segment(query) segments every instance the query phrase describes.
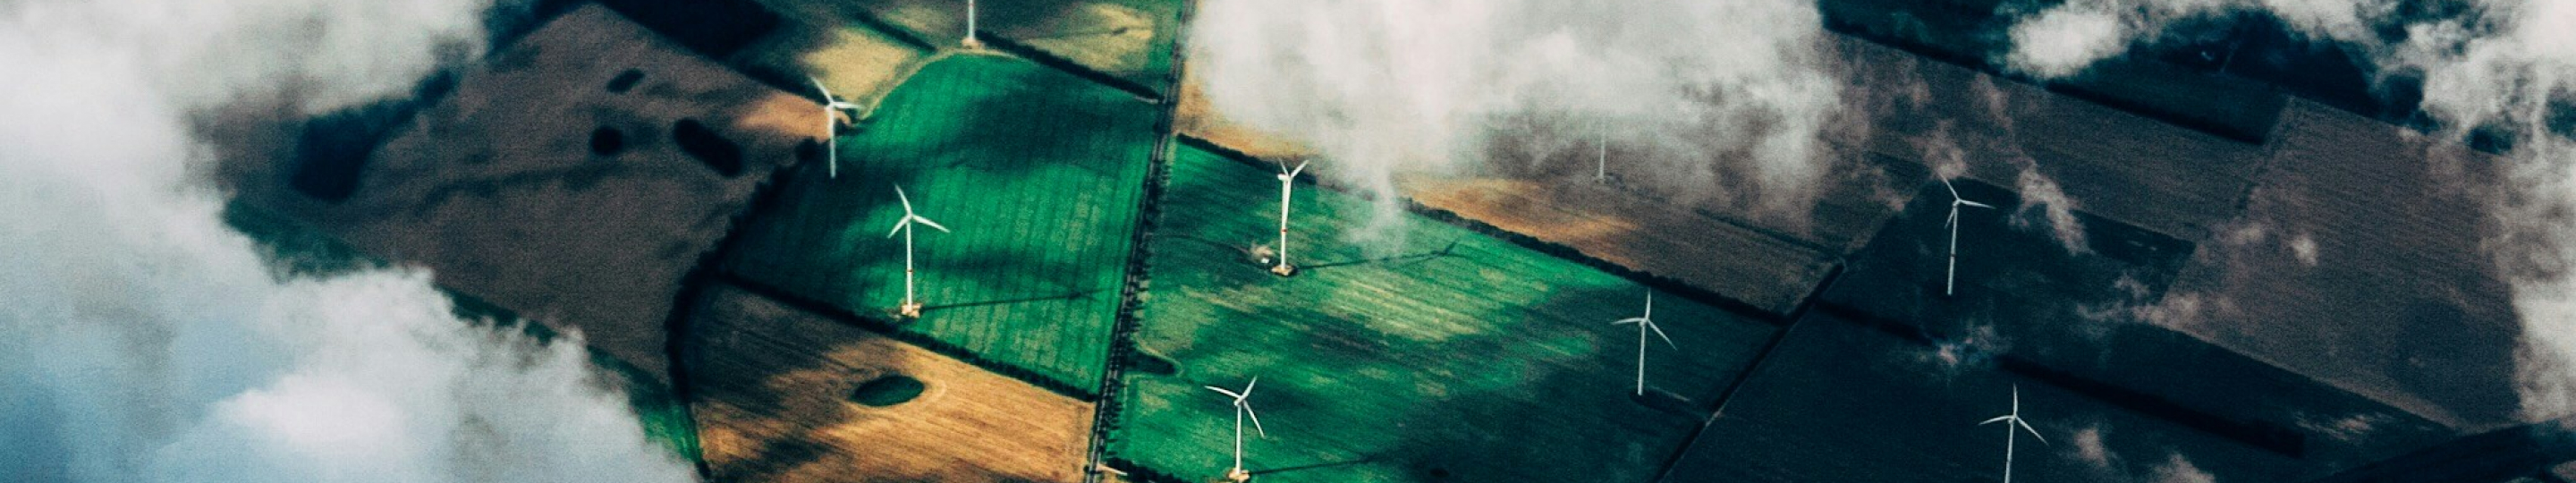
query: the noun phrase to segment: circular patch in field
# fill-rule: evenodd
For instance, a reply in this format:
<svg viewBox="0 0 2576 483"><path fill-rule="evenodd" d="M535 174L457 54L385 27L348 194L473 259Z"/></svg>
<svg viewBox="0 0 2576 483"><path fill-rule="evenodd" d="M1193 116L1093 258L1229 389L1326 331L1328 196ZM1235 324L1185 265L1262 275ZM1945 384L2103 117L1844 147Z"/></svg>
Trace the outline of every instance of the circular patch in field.
<svg viewBox="0 0 2576 483"><path fill-rule="evenodd" d="M589 140L589 147L592 153L601 156L614 156L622 152L625 146L622 132L610 127L602 126L595 129Z"/></svg>
<svg viewBox="0 0 2576 483"><path fill-rule="evenodd" d="M672 136L682 151L701 162L717 173L728 178L739 176L745 168L745 154L741 146L725 138L698 120L692 118L679 120L674 124Z"/></svg>
<svg viewBox="0 0 2576 483"><path fill-rule="evenodd" d="M644 76L644 73L636 69L627 69L608 82L604 89L611 93L623 93L627 92L637 85Z"/></svg>
<svg viewBox="0 0 2576 483"><path fill-rule="evenodd" d="M1160 376L1170 376L1177 375L1177 363L1167 358L1141 351L1133 352L1129 360L1129 370Z"/></svg>
<svg viewBox="0 0 2576 483"><path fill-rule="evenodd" d="M853 391L850 397L853 402L872 407L886 407L906 403L918 397L924 390L926 386L922 381L908 376L896 374L877 378L861 384Z"/></svg>

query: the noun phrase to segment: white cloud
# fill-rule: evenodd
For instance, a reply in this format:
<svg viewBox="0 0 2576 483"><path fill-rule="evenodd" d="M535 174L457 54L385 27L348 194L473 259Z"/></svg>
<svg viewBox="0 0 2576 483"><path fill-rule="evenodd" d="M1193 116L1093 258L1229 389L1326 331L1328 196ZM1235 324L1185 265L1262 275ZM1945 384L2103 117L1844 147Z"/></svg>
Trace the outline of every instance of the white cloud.
<svg viewBox="0 0 2576 483"><path fill-rule="evenodd" d="M2212 474L2200 469L2195 465L2178 454L2168 456L2168 460L2151 471L2148 481L2152 483L2214 483L2218 480Z"/></svg>
<svg viewBox="0 0 2576 483"><path fill-rule="evenodd" d="M2065 194L2058 184L2040 173L2034 161L2024 160L2021 164L2023 168L2016 182L2022 201L2011 220L2013 227L2028 230L2044 230L2064 249L2071 253L2084 253L2089 251L2083 227L2074 213L2077 208L2075 201Z"/></svg>
<svg viewBox="0 0 2576 483"><path fill-rule="evenodd" d="M206 178L215 160L193 133L195 114L247 97L290 96L308 113L399 92L434 67L436 43L469 53L479 34L481 2L406 2L114 0L26 0L0 6L0 93L0 187L0 253L1 289L0 390L9 412L49 417L0 417L0 459L38 468L19 474L36 482L365 481L371 482L598 481L688 481L695 477L688 465L647 440L623 397L599 380L576 336L550 345L458 320L423 272L377 271L324 279L281 279L250 242L218 219L226 197Z"/></svg>
<svg viewBox="0 0 2576 483"><path fill-rule="evenodd" d="M1191 34L1192 68L1216 112L1229 119L1321 149L1317 169L1343 183L1391 198L1396 173L1447 173L1468 170L1511 148L1537 146L1568 151L1528 155L1576 159L1571 146L1588 146L1606 125L1620 158L1611 165L1631 182L1697 194L1757 211L1805 214L1829 166L1818 137L1840 109L1840 78L1821 49L1822 22L1812 3L1793 0L1574 2L1534 0L1325 0L1315 1L1221 0L1202 3Z"/></svg>
<svg viewBox="0 0 2576 483"><path fill-rule="evenodd" d="M2576 265L2576 193L2576 141L2551 127L2552 119L2576 102L2576 28L2576 1L2469 0L2445 13L2399 17L2397 0L2096 0L2070 2L2024 17L2013 28L2015 44L2006 56L2044 76L2069 75L2138 39L2159 35L2176 20L2244 12L2268 13L2304 36L2343 43L2380 68L2382 77L2421 77L2424 97L2419 109L2437 126L2435 135L2455 141L2466 140L2474 129L2504 132L2515 138L2512 150L2501 159L2506 180L2487 193L2498 232L2486 243L2512 287L2515 308L2523 325L2523 347L2516 359L2525 417L2546 418L2576 413ZM2291 254L2304 264L2314 264L2319 254L2312 237L2287 240ZM2108 54L2089 47L2071 47L2066 39L2086 39L2076 46L2116 45ZM2403 30L2404 36L2381 36L2384 30Z"/></svg>
<svg viewBox="0 0 2576 483"><path fill-rule="evenodd" d="M2011 27L2009 34L2014 47L2006 57L2004 64L2014 70L2043 78L2056 78L2074 75L2094 63L2122 53L2133 36L2123 18L2115 12L2083 8L2084 2L2071 2L2062 6L2046 10Z"/></svg>
<svg viewBox="0 0 2576 483"><path fill-rule="evenodd" d="M2291 251L2294 258L2304 266L2313 267L2319 263L2319 246L2315 239L2309 234L2302 234L2288 241L2288 247Z"/></svg>

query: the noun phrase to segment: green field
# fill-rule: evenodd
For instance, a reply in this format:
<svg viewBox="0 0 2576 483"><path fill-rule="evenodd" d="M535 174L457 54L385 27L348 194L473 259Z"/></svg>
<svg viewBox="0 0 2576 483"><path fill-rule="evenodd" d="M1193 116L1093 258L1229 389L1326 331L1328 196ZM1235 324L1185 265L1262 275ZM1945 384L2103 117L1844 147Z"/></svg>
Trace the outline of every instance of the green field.
<svg viewBox="0 0 2576 483"><path fill-rule="evenodd" d="M931 63L889 94L862 132L841 137L839 178L828 178L823 162L800 166L775 206L756 216L732 253L728 268L743 278L889 322L903 295L903 241L887 232L902 215L893 186L902 185L918 213L955 231L947 234L923 227L915 236L922 318L899 325L901 330L956 346L993 365L1022 370L1076 391L1092 391L1101 378L1152 145L1155 110L1130 96L1017 58L966 54Z"/></svg>
<svg viewBox="0 0 2576 483"><path fill-rule="evenodd" d="M1374 208L1364 201L1307 185L1298 190L1291 243L1305 271L1292 278L1277 278L1246 260L1245 248L1276 237L1277 182L1267 170L1186 147L1173 162L1162 220L1152 241L1151 281L1134 341L1147 356L1128 370L1110 450L1120 465L1190 481L1219 477L1230 464L1232 411L1226 398L1199 386L1239 386L1259 375L1251 402L1269 428L1269 438L1246 441L1246 466L1262 481L1583 481L1636 482L1650 480L1713 408L1717 394L1746 368L1776 329L1667 294L1657 297L1656 317L1682 349L1655 343L1648 357L1649 398L1632 397L1637 332L1608 322L1637 315L1648 289L1624 279L1443 223L1407 214L1395 222L1407 245L1375 256L1344 240L1343 229L1364 226Z"/></svg>

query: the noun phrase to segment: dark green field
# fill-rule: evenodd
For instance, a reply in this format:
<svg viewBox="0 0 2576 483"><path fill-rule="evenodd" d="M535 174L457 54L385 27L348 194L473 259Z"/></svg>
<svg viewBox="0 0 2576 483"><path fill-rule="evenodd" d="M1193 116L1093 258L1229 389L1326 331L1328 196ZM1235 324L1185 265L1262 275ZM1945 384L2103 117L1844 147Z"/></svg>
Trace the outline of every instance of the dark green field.
<svg viewBox="0 0 2576 483"><path fill-rule="evenodd" d="M1246 261L1245 249L1276 237L1277 181L1264 169L1185 147L1174 161L1162 221L1153 240L1152 278L1135 342L1153 360L1130 366L1111 451L1118 464L1193 481L1219 476L1230 464L1231 410L1227 399L1200 385L1238 386L1259 375L1251 402L1269 428L1269 438L1247 441L1246 466L1264 481L1646 481L1714 407L1714 399L1747 365L1776 329L1668 295L1658 297L1656 317L1682 349L1655 342L1648 357L1648 398L1632 397L1637 334L1632 326L1612 326L1609 321L1636 315L1648 290L1630 281L1456 227L1408 214L1393 222L1403 246L1373 258L1343 237L1372 218L1372 205L1308 185L1298 190L1292 242L1304 273L1281 279Z"/></svg>
<svg viewBox="0 0 2576 483"><path fill-rule="evenodd" d="M841 138L839 178L827 177L823 162L799 167L774 207L759 214L743 232L727 268L746 279L887 321L903 296L903 241L887 233L902 214L893 187L903 185L918 213L955 231L948 234L922 227L915 235L922 318L901 328L961 348L994 364L1029 371L1048 380L1082 390L1094 388L1101 377L1154 133L1155 110L1126 94L1024 61L999 56L959 55L928 65L887 96L868 125Z"/></svg>

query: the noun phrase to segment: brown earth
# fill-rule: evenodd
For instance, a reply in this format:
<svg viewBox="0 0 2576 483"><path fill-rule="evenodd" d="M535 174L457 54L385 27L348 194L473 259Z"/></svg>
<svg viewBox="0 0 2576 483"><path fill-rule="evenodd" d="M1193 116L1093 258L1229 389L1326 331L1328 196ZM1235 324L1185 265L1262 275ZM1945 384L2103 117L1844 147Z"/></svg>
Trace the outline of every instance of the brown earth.
<svg viewBox="0 0 2576 483"><path fill-rule="evenodd" d="M354 196L337 204L273 189L260 202L292 217L307 221L371 254L433 268L439 284L584 334L593 347L665 377L665 321L684 274L720 239L773 169L796 162L797 147L821 135L821 110L810 100L775 90L695 55L603 8L589 5L565 14L465 73L455 91L400 130L368 159ZM674 137L682 120L694 120L740 150L738 173L724 174L679 149ZM606 156L592 152L594 130L615 130L623 139L622 150ZM641 74L627 92L611 92L607 85L628 72Z"/></svg>
<svg viewBox="0 0 2576 483"><path fill-rule="evenodd" d="M1076 482L1082 479L1094 406L912 345L727 286L711 286L692 322L683 356L694 388L691 402L706 460L717 481L803 482ZM886 375L905 375L925 382L927 388L914 400L882 408L852 403L851 392L860 384Z"/></svg>

